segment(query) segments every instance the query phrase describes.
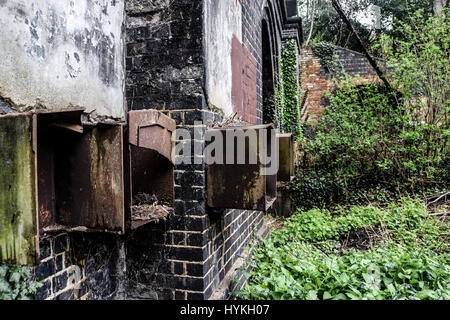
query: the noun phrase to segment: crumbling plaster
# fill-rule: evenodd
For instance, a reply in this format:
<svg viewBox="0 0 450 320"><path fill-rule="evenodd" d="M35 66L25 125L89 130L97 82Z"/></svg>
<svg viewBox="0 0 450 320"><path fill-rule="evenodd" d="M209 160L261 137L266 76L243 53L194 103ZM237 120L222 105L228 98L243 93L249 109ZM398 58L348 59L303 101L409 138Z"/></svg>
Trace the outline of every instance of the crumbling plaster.
<svg viewBox="0 0 450 320"><path fill-rule="evenodd" d="M125 118L124 85L123 25L124 17L124 0L0 0L0 98L10 104L13 109L21 111L37 108L57 109L75 106L84 106L92 118L112 118L121 120Z"/></svg>

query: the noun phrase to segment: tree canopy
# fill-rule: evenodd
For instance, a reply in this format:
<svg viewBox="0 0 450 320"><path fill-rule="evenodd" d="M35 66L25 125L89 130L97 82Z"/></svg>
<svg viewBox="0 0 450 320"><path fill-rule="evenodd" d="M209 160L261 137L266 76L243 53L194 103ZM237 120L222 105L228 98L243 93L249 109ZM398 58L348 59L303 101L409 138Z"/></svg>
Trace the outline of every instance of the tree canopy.
<svg viewBox="0 0 450 320"><path fill-rule="evenodd" d="M365 46L370 48L379 38L383 34L388 35L396 39L404 40L404 36L398 26L399 24L408 22L412 14L419 10L423 10L425 16L430 16L441 8L448 6L448 1L444 0L339 0L342 6L362 40ZM298 0L299 7L304 21L305 39L311 38L308 44L313 44L319 42L328 42L357 51L361 51L361 48L335 10L329 0ZM370 19L368 18L373 14L372 7L377 5L380 9L379 24L379 28L375 28L375 24L371 25L367 23Z"/></svg>

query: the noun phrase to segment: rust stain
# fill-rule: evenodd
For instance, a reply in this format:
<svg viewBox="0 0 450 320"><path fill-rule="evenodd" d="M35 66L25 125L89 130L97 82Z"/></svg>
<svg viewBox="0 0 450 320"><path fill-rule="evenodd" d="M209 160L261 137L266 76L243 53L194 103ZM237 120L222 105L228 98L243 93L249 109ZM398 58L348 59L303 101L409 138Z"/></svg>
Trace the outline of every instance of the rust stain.
<svg viewBox="0 0 450 320"><path fill-rule="evenodd" d="M123 219L124 211L123 186L122 131L122 126L106 126L94 128L90 145L91 153L91 179L90 177L92 191L91 196L92 207L91 208L91 215L95 215L95 220L92 226L96 228L103 228L115 231L124 231L124 223Z"/></svg>
<svg viewBox="0 0 450 320"><path fill-rule="evenodd" d="M34 156L32 148L32 117L28 114L16 114L12 115L0 116L0 144L1 148L0 157L0 263L31 265L35 264L38 258L38 244L36 240L37 227L36 222L35 190L34 179Z"/></svg>
<svg viewBox="0 0 450 320"><path fill-rule="evenodd" d="M233 35L232 42L231 58L232 70L232 102L234 106L234 110L238 115L242 117L244 121L250 124L256 124L257 122L256 110L257 106L257 79L256 75L257 71L257 63L251 52L242 45L237 37Z"/></svg>
<svg viewBox="0 0 450 320"><path fill-rule="evenodd" d="M207 171L207 202L209 207L217 208L236 209L242 209L266 211L273 203L276 198L276 176L266 176L261 174L264 165L259 158L256 164L249 164L246 158L246 164L237 164L237 153L235 152L234 164L213 164L208 166ZM227 130L243 129L242 130L254 129L259 134L259 130L272 129L273 125L258 125L256 126L251 126L222 129L210 129L213 130L219 130L223 136L223 141L227 142L226 135ZM252 152L259 152L260 143L259 142L260 136L259 135L255 145L250 145L249 141L246 144L246 154L248 155ZM270 136L268 134L268 148L272 148ZM224 153L229 148L225 144ZM261 152L267 154L266 150Z"/></svg>
<svg viewBox="0 0 450 320"><path fill-rule="evenodd" d="M294 142L293 137L291 133L287 134L277 134L277 138L279 142L279 162L278 181L284 181L284 182L292 180L294 173Z"/></svg>
<svg viewBox="0 0 450 320"><path fill-rule="evenodd" d="M42 204L41 204L39 213L40 217L41 221L42 219L43 224L48 224L51 218L51 214L50 210L45 209L44 205Z"/></svg>

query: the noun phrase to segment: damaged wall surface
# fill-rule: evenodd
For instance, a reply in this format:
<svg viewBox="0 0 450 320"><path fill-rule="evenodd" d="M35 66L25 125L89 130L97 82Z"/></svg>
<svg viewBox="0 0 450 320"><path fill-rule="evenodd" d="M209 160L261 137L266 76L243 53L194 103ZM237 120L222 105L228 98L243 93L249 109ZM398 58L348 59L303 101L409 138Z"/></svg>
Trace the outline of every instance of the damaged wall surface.
<svg viewBox="0 0 450 320"><path fill-rule="evenodd" d="M233 111L232 90L232 58L231 54L232 50L232 42L233 36L242 43L242 9L239 1L226 1L204 0L204 32L206 68L206 89L208 97L208 102L220 110L226 116L231 115Z"/></svg>
<svg viewBox="0 0 450 320"><path fill-rule="evenodd" d="M123 88L124 78L123 34L122 29L124 18L124 0L18 0L14 1L0 0L0 99L8 102L13 109L20 111L36 108L57 109L73 106L83 106L92 117L106 117L120 119L125 117Z"/></svg>
<svg viewBox="0 0 450 320"><path fill-rule="evenodd" d="M81 105L98 117L128 118L129 122L122 131L132 130L133 112L138 120L142 120L140 110L155 109L175 120L177 129L187 129L191 137L177 141L204 149L206 143L206 133L212 125L224 122L224 116L236 111L236 101L240 106L240 112L249 117L243 121L261 125L263 118L263 78L262 21L266 20L272 47L267 59L281 51L281 20L279 0L48 0L16 1L0 0L0 112L9 113L34 107L59 108ZM39 239L40 263L32 269L35 278L45 280L37 299L182 299L195 300L228 298L230 290L241 287L246 278L238 271L253 236L265 237L269 232L261 208L238 209L229 202L213 208L208 205L208 167L203 156L176 155L171 170L173 198L168 205L173 206L167 216L121 234L70 230L46 232ZM133 170L124 170L124 191L133 180ZM131 167L133 157L124 156L133 149L124 148L123 155ZM233 68L233 40L238 50ZM233 86L247 91L233 96ZM124 111L123 103L124 95L129 112ZM180 157L194 161L178 162ZM122 54L125 58L125 71L122 65ZM240 78L232 76L246 71ZM279 67L274 63L272 73ZM234 283L234 274L239 280Z"/></svg>
<svg viewBox="0 0 450 320"><path fill-rule="evenodd" d="M32 126L30 117L12 115L14 116L0 116L0 146L1 150L0 155L0 261L12 262L17 261L23 264L29 264L33 262L35 258L36 245L34 236L36 229L34 182L34 170L33 166L34 158L30 143L32 131ZM12 153L11 157L7 156Z"/></svg>

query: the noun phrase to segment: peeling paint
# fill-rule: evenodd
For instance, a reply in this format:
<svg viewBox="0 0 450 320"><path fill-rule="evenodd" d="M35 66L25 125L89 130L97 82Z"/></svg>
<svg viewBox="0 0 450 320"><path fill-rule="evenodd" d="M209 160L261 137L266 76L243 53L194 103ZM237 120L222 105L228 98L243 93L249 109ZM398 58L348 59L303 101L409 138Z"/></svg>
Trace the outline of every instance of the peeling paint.
<svg viewBox="0 0 450 320"><path fill-rule="evenodd" d="M12 101L18 111L40 106L49 109L57 109L74 106L84 106L92 118L105 117L125 120L125 108L123 91L124 77L123 27L124 11L124 1L96 0L79 0L75 3L69 0L18 0L16 1L2 1L0 8L0 78L0 95Z"/></svg>

